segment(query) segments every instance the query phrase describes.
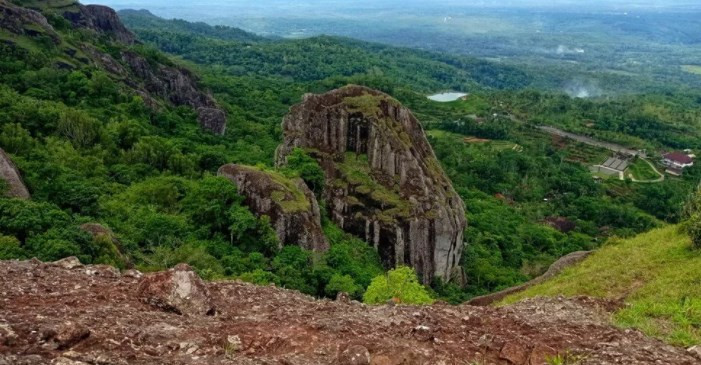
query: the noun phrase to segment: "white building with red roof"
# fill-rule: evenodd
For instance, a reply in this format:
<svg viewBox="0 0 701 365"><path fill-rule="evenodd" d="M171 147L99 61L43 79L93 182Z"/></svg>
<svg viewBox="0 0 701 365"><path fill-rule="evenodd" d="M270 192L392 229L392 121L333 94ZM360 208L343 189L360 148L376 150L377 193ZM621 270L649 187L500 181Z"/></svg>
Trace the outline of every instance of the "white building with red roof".
<svg viewBox="0 0 701 365"><path fill-rule="evenodd" d="M693 166L695 156L688 153L682 152L670 152L663 155L663 159L662 163L667 167L666 172L670 174L675 176L679 176L683 173L683 169Z"/></svg>

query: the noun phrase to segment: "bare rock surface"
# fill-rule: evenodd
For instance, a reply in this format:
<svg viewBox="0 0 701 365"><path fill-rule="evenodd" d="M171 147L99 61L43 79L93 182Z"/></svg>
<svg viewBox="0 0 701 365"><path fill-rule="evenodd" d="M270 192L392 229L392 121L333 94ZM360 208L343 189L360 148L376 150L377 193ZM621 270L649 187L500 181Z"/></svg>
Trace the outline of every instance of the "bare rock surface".
<svg viewBox="0 0 701 365"><path fill-rule="evenodd" d="M402 364L544 364L548 356L567 353L581 355L581 365L622 364L698 364L699 360L685 349L670 346L631 330L622 330L609 325L608 303L588 298L562 299L534 299L504 308L437 305L424 307L406 306L370 306L316 299L293 291L229 281L201 283L208 292L211 305L217 308L216 316L181 315L163 310L144 301L140 288L144 282L131 276L88 275L93 266L68 269L31 260L0 262L0 364L105 364L110 365L183 364L366 364ZM150 278L173 276L171 272L146 275Z"/></svg>
<svg viewBox="0 0 701 365"><path fill-rule="evenodd" d="M144 302L166 312L175 313L181 315L214 315L216 311L212 303L210 294L208 288L199 276L187 264L181 264L165 272L148 275L141 279L137 290L138 294Z"/></svg>
<svg viewBox="0 0 701 365"><path fill-rule="evenodd" d="M5 193L8 197L23 199L29 199L30 195L21 178L19 171L10 158L1 148L0 151L0 183L4 183L7 189Z"/></svg>
<svg viewBox="0 0 701 365"><path fill-rule="evenodd" d="M277 165L285 165L287 156L295 148L303 148L318 160L326 173L324 196L332 219L344 230L364 239L377 249L386 267L409 265L415 268L424 283L430 283L435 276L443 279L462 278L459 265L463 249L463 231L466 225L465 206L440 166L420 124L410 111L389 96L378 91L358 86L349 86L320 95L306 95L303 103L293 106L283 122L284 142L277 150Z"/></svg>
<svg viewBox="0 0 701 365"><path fill-rule="evenodd" d="M17 35L24 35L32 37L47 35L56 43L60 42L58 36L53 28L48 22L46 18L38 11L18 6L6 0L0 0L0 28Z"/></svg>
<svg viewBox="0 0 701 365"><path fill-rule="evenodd" d="M320 252L328 250L329 244L321 229L321 218L319 205L313 193L301 179L288 179L276 172L264 171L254 167L233 164L229 164L219 168L218 175L227 178L237 185L238 192L245 197L244 203L258 216L266 215L271 219L271 223L276 232L280 245L298 245L305 249Z"/></svg>

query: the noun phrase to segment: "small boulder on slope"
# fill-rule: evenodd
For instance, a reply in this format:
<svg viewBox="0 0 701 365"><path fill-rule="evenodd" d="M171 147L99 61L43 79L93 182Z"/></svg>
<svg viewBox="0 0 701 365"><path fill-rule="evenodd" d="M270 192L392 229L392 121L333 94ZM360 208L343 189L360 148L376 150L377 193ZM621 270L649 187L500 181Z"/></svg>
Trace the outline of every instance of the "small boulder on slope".
<svg viewBox="0 0 701 365"><path fill-rule="evenodd" d="M142 301L164 311L184 315L214 315L216 311L211 299L209 291L204 282L190 266L186 264L180 264L170 270L145 276L140 282L138 287L137 292Z"/></svg>

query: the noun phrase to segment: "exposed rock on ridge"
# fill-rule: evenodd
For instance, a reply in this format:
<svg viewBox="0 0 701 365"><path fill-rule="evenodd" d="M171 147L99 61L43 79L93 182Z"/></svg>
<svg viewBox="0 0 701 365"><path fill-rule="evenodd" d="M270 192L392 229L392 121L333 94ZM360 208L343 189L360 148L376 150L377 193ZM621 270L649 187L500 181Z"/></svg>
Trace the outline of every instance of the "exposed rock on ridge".
<svg viewBox="0 0 701 365"><path fill-rule="evenodd" d="M44 34L49 35L55 43L59 42L58 36L53 28L42 14L34 10L17 6L5 0L0 0L0 29L4 29L14 34L30 36L31 37Z"/></svg>
<svg viewBox="0 0 701 365"><path fill-rule="evenodd" d="M231 164L220 167L218 174L227 178L237 185L239 193L246 197L245 203L257 216L266 215L270 218L277 235L280 245L298 245L305 249L320 252L325 251L330 247L321 228L321 219L319 205L313 193L301 179L288 179L275 172L262 171L256 168L242 165Z"/></svg>
<svg viewBox="0 0 701 365"><path fill-rule="evenodd" d="M6 153L0 148L0 178L7 186L6 195L13 198L26 199L30 199L30 194L22 180L19 172L14 164Z"/></svg>
<svg viewBox="0 0 701 365"><path fill-rule="evenodd" d="M159 64L153 65L140 55L134 52L127 51L122 53L122 59L136 76L143 81L143 85L132 83L132 87L145 89L149 95L158 97L177 105L186 105L195 109L198 114L198 120L202 128L219 135L224 135L226 128L227 115L217 104L213 97L208 93L201 91L197 84L197 79L190 71L176 66L170 66Z"/></svg>
<svg viewBox="0 0 701 365"><path fill-rule="evenodd" d="M415 268L426 285L435 277L447 280L460 275L459 264L463 249L463 231L466 225L464 204L442 170L418 121L409 110L387 95L377 91L358 86L349 86L321 95L307 95L302 103L293 107L283 121L284 143L278 148L277 165L284 165L287 155L296 147L307 149L320 163L326 173L326 184L324 194L332 219L346 231L363 238L376 247L386 267L407 264Z"/></svg>
<svg viewBox="0 0 701 365"><path fill-rule="evenodd" d="M70 21L76 26L90 29L99 33L108 35L121 42L127 44L133 44L137 41L135 35L125 27L114 10L108 7L100 5L82 5L77 3L63 12L63 16Z"/></svg>
<svg viewBox="0 0 701 365"><path fill-rule="evenodd" d="M93 63L112 74L116 78L120 79L142 96L148 106L157 109L158 105L154 98L159 98L178 106L186 105L196 110L200 126L204 129L222 136L226 130L227 115L210 94L199 87L197 78L188 70L173 64L164 64L157 62L151 62L136 52L123 50L119 60L107 53L102 52L88 43L77 45L88 57L76 55L77 49L67 49L69 58L75 56L75 64L86 64ZM14 34L33 38L48 36L57 44L61 44L61 38L41 12L48 8L61 14L76 27L90 30L100 35L105 35L122 44L129 45L137 43L135 36L123 24L113 9L99 5L82 5L78 2L60 5L52 2L37 3L37 10L14 5L4 0L0 0L0 29L6 30ZM73 64L57 62L58 67L75 68Z"/></svg>
<svg viewBox="0 0 701 365"><path fill-rule="evenodd" d="M172 365L337 364L453 364L540 365L556 354L577 356L580 365L628 364L660 364L693 365L700 361L682 348L669 346L633 330L615 328L608 323L607 302L586 298L537 298L502 308L437 305L423 307L407 306L375 306L315 299L295 291L231 281L204 282L200 296L183 296L180 308L216 308L216 315L179 315L173 311L164 311L163 300L152 301L147 298L166 298L174 286L143 296L138 290L154 277L162 277L170 283L176 270L148 275L142 279L126 274L111 274L103 266L81 265L76 261L52 264L30 261L0 261L0 364L27 365L65 364L144 365ZM198 282L197 276L189 276L181 284Z"/></svg>

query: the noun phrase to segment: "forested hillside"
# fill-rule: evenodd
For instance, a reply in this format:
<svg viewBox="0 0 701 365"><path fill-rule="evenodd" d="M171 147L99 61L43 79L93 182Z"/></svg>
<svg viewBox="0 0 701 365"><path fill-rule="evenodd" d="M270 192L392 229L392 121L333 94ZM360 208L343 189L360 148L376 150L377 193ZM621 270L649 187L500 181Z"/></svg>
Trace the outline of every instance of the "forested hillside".
<svg viewBox="0 0 701 365"><path fill-rule="evenodd" d="M548 264L570 251L593 248L612 235L629 236L678 219L678 209L700 171L696 167L685 178L656 185L634 185L627 181L595 181L585 165L607 153L556 140L533 129L532 120L576 129L569 118L553 118L560 110L575 118L600 120L599 135L645 139L643 146L658 148L695 148L692 126L697 120L699 100L691 96L672 104L669 97L637 99L632 102L583 101L566 96L514 91L529 86L533 77L522 70L475 59L396 48L331 37L289 41L265 39L234 29L158 19L145 12L125 12L121 15L142 42L124 42L129 35L89 25L82 7L68 1L16 1L22 8L0 0L7 13L0 18L0 144L17 166L33 199L0 199L0 257L51 260L74 255L86 263L105 263L157 271L186 261L208 279L231 277L262 284L273 283L319 296L334 296L341 290L360 298L373 278L385 271L373 246L342 231L323 212L321 219L330 250L320 255L291 245L280 249L269 220L254 216L233 184L215 175L218 168L226 163L242 163L272 172L274 153L283 136L280 124L289 107L309 92L324 92L353 82L387 92L416 112L439 160L467 207L466 249L461 264L467 276L467 286L434 282L432 295L455 302L521 282L541 273ZM190 101L203 99L227 113L226 132L221 136L201 127L200 106ZM295 163L275 172L277 179L318 177L319 165L300 151ZM645 128L631 129L636 114L620 114L621 109L644 102L651 114L665 117ZM449 89L477 91L466 100L443 104L425 100L425 93ZM85 229L85 223L100 223L110 234L95 236ZM159 79L164 73L178 80L189 80L186 88ZM43 25L28 8L38 9L49 21ZM486 143L466 143L465 136L491 140ZM569 230L552 223L563 220L571 223ZM619 118L616 123L605 123L603 116ZM186 89L187 98L173 97ZM516 124L509 116L525 120Z"/></svg>

